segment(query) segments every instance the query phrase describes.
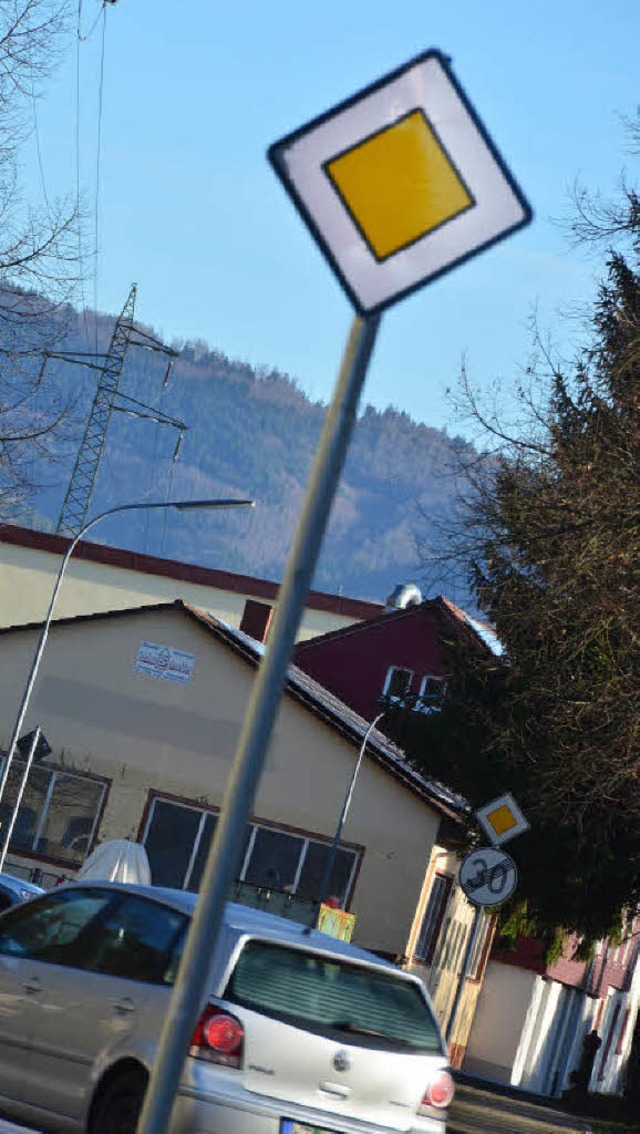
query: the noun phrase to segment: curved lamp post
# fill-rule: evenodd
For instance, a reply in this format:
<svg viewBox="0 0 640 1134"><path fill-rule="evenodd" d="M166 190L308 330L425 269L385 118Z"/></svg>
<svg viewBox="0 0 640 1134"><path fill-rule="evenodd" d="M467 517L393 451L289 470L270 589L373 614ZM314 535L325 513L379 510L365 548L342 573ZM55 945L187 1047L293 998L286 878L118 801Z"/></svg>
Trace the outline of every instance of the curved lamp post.
<svg viewBox="0 0 640 1134"><path fill-rule="evenodd" d="M0 778L0 801L2 800L16 748L30 701L46 643L57 599L67 566L77 546L89 530L101 521L118 513L130 511L173 508L179 511L188 511L255 507L255 500L212 499L207 500L129 503L113 507L95 516L84 525L68 546L60 566L48 609L25 688ZM0 870L3 864L8 847L7 840L3 840L5 844L0 855Z"/></svg>
<svg viewBox="0 0 640 1134"><path fill-rule="evenodd" d="M384 716L386 712L380 712L369 724L363 738L349 781L337 825L327 859L316 904L318 911L327 896L327 892L336 858L342 832L350 807L356 781L369 738L378 723ZM308 926L308 932L314 927Z"/></svg>

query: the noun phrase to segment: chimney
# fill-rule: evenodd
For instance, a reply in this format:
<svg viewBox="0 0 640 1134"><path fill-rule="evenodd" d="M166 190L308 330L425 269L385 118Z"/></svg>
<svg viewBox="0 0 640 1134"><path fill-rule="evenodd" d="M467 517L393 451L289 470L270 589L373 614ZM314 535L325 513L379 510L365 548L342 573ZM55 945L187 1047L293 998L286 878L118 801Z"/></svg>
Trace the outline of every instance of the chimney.
<svg viewBox="0 0 640 1134"><path fill-rule="evenodd" d="M245 634L261 643L266 642L273 614L273 609L269 604L248 598L245 603L240 629Z"/></svg>

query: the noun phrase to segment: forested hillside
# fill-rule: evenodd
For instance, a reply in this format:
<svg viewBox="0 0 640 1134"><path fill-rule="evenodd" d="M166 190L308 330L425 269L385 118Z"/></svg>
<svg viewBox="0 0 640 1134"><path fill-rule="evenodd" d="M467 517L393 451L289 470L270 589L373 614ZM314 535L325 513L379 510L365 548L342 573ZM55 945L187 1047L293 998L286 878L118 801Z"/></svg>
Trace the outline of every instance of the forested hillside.
<svg viewBox="0 0 640 1134"><path fill-rule="evenodd" d="M181 352L164 389L166 358L138 349L129 349L120 385L121 392L188 424L177 461L172 458L179 433L172 428L118 413L112 417L91 510L141 498L243 496L257 499L254 513L201 514L190 517L161 512L132 524L131 519L110 521L92 537L150 553L279 580L327 407L309 400L293 378L274 369L254 369L199 342L175 344ZM365 404L355 433L314 585L318 589L383 600L398 582L423 580L425 571L417 552L417 539L429 539L429 517L445 516L453 504L452 456L462 442L390 408L381 413ZM96 372L53 361L47 364L46 387L73 399L74 438L58 448L58 462L33 468L40 487L33 499L31 511L13 517L34 526L55 526L97 380ZM78 350L107 349L113 326L111 317L82 322L74 313L66 345ZM440 580L440 588L452 593L452 580ZM438 580L430 577L428 590L438 589Z"/></svg>

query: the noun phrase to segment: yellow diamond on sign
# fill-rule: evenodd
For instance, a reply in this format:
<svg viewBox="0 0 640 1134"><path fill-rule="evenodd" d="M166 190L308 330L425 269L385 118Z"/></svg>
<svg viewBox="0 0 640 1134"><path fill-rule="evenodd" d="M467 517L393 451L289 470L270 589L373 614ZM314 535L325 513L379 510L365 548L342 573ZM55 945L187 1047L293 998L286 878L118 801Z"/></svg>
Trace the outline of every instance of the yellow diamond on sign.
<svg viewBox="0 0 640 1134"><path fill-rule="evenodd" d="M423 112L416 109L391 126L381 130L350 149L325 163L324 167L370 247L379 262L407 247L472 206L474 201Z"/></svg>
<svg viewBox="0 0 640 1134"><path fill-rule="evenodd" d="M496 810L487 813L487 819L496 834L501 835L517 825L518 821L511 810L507 805L503 805Z"/></svg>

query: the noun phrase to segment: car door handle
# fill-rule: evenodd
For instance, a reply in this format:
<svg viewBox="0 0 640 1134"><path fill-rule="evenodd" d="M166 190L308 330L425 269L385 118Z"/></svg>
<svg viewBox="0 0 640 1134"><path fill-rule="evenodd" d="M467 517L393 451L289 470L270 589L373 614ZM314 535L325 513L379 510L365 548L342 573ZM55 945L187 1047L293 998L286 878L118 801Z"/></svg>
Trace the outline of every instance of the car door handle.
<svg viewBox="0 0 640 1134"><path fill-rule="evenodd" d="M136 1011L136 1006L133 1000L129 997L125 997L113 1004L115 1011L120 1015L124 1015Z"/></svg>
<svg viewBox="0 0 640 1134"><path fill-rule="evenodd" d="M37 994L42 991L42 987L37 977L33 977L26 980L23 985L24 990L28 995Z"/></svg>

